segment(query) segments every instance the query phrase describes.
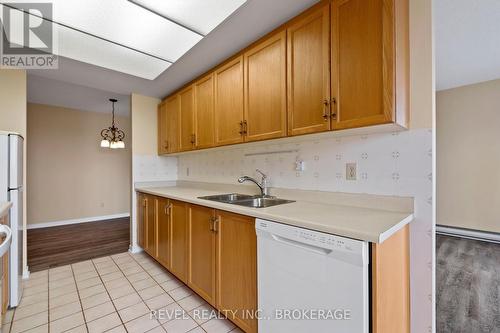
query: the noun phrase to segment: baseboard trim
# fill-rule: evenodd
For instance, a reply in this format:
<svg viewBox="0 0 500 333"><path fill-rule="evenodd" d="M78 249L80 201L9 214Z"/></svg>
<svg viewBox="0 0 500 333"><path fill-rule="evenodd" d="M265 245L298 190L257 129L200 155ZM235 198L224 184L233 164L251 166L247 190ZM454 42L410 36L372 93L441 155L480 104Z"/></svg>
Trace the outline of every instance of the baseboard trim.
<svg viewBox="0 0 500 333"><path fill-rule="evenodd" d="M22 279L25 280L29 279L30 275L30 272L28 266L26 266L23 268Z"/></svg>
<svg viewBox="0 0 500 333"><path fill-rule="evenodd" d="M496 233L481 231L474 230L462 228L453 227L438 225L436 227L436 233L449 236L460 237L470 239L485 241L496 243L500 243L500 234Z"/></svg>
<svg viewBox="0 0 500 333"><path fill-rule="evenodd" d="M139 253L143 251L143 249L137 245L136 246L130 245L129 248L129 252L133 254Z"/></svg>
<svg viewBox="0 0 500 333"><path fill-rule="evenodd" d="M27 224L27 229L34 229L51 227L67 225L92 222L108 220L120 218L130 217L130 213L119 213L121 214L116 214L101 216L97 216L84 218L64 220L32 224Z"/></svg>

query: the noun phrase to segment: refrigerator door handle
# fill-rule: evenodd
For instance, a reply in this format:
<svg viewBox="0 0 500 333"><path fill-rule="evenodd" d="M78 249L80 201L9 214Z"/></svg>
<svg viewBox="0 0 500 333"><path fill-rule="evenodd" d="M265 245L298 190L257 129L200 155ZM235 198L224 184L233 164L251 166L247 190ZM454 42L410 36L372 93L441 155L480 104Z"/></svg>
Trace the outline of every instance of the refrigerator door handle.
<svg viewBox="0 0 500 333"><path fill-rule="evenodd" d="M6 225L0 225L0 234L1 234L5 235L5 239L3 241L0 245L0 257L1 257L9 250L12 238L12 233L10 228Z"/></svg>

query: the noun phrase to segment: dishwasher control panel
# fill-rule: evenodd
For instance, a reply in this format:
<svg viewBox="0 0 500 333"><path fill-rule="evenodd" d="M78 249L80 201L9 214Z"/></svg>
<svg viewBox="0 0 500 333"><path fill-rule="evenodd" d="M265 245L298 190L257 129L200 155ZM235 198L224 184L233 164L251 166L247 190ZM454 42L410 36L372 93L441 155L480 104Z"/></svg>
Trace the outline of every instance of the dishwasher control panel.
<svg viewBox="0 0 500 333"><path fill-rule="evenodd" d="M257 232L261 230L276 236L277 237L282 237L294 241L332 250L337 250L349 252L355 252L360 250L365 242L335 235L297 227L291 226L285 224L258 219L256 219L256 228Z"/></svg>

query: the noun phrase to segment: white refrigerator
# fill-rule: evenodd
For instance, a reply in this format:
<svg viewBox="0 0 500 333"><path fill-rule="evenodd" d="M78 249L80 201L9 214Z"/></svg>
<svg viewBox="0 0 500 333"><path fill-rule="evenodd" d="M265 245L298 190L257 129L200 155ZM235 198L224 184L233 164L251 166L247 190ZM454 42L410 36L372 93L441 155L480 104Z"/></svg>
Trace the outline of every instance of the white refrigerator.
<svg viewBox="0 0 500 333"><path fill-rule="evenodd" d="M9 201L13 203L10 212L10 227L12 231L12 241L9 256L9 279L10 307L16 307L19 303L22 293L22 273L23 269L22 264L23 238L22 230L23 222L23 208L24 204L23 199L23 137L16 133L0 132L0 202L5 201Z"/></svg>

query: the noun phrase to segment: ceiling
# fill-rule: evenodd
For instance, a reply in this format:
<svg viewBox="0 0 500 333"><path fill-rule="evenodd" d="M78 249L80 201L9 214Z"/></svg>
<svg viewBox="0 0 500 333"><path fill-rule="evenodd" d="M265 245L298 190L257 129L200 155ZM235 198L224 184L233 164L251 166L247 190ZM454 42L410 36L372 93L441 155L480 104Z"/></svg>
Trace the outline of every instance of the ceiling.
<svg viewBox="0 0 500 333"><path fill-rule="evenodd" d="M153 80L242 5L247 0L171 0L167 1L153 0L50 0L53 6L49 9L29 10L30 25L53 22L52 27L55 34L53 53L62 56L147 79ZM25 5L14 0L8 0L3 10L8 11L11 22L18 22L20 25L9 25L9 27L22 27L24 19L22 10ZM25 40L21 29L14 29L8 33L10 42L25 46ZM39 37L34 33L30 33L30 40L34 36ZM43 42L34 47L46 46Z"/></svg>
<svg viewBox="0 0 500 333"><path fill-rule="evenodd" d="M442 90L500 78L500 31L499 27L500 17L500 1L496 0L434 0L435 12L434 16L435 26L436 80L436 90Z"/></svg>
<svg viewBox="0 0 500 333"><path fill-rule="evenodd" d="M248 0L241 7L198 42L153 80L146 79L128 74L124 71L114 70L94 65L67 57L59 57L59 69L28 69L29 81L36 76L36 80L48 79L45 89L49 90L52 85L57 89L57 81L67 82L79 86L83 86L124 95L135 93L161 98L203 73L265 34L314 4L319 0ZM182 3L189 0L134 0L134 7L141 8L135 4L144 5L155 2L159 4L159 14L164 15L168 10L168 6L160 7L164 3ZM177 43L184 43L184 40L177 41L165 39L165 44L160 47L152 44L149 52L157 52L177 47ZM184 24L205 12L205 7L200 7L200 10L188 12L179 11L186 14L186 18L178 17L179 23ZM95 20L94 16L103 15L98 10L91 16L87 10L86 15L79 16L74 20L80 20L82 25L86 17L91 24ZM203 35L215 24L208 19L205 26L195 26L186 28L199 30ZM100 4L109 1L132 2L125 0L85 0L85 3L95 2ZM125 38L129 38L133 31L124 32L116 31L116 36L123 34ZM79 2L84 0L55 0L65 3ZM102 56L108 61L114 62L112 55L108 54ZM232 2L232 0L212 0L216 3ZM148 25L150 21L138 22L143 25ZM204 0L208 4L213 1ZM155 14L156 18L163 17ZM171 56L177 58L179 54Z"/></svg>
<svg viewBox="0 0 500 333"><path fill-rule="evenodd" d="M119 116L130 116L130 95L122 95L111 92L60 81L45 78L32 75L30 75L28 80L27 89L28 94L27 98L29 103L33 103L49 105L85 111L102 112L111 114L111 105L110 98L114 98L118 100L115 106L115 114Z"/></svg>

